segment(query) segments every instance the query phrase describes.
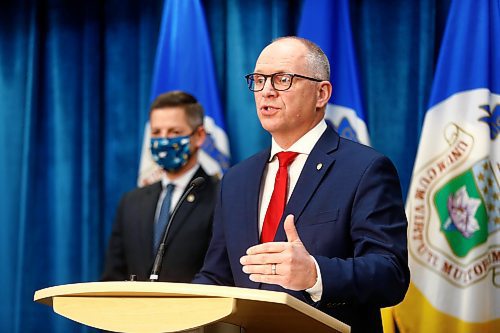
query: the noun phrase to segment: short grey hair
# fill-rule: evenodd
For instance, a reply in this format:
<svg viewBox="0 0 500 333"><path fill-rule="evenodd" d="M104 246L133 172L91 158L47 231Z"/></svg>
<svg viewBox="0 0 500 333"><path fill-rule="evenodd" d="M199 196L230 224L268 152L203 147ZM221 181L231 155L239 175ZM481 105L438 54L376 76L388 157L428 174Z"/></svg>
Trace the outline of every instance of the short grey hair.
<svg viewBox="0 0 500 333"><path fill-rule="evenodd" d="M329 81L330 79L330 65L329 61L327 57L321 48L315 43L307 39L295 36L278 37L271 42L278 42L278 41L290 39L299 41L307 48L308 52L306 55L306 60L310 69L315 77L322 80Z"/></svg>

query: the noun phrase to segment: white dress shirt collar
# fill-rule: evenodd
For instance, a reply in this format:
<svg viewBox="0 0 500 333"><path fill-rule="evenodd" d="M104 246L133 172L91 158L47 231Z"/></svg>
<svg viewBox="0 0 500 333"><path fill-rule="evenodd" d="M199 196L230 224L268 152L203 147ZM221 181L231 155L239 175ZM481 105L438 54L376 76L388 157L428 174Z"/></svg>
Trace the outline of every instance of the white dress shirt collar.
<svg viewBox="0 0 500 333"><path fill-rule="evenodd" d="M326 122L322 119L315 127L310 130L291 146L285 151L291 151L296 152L300 154L304 154L309 155L315 145L321 136L327 128ZM275 155L280 152L285 150L277 144L273 137L272 140L271 153L268 161L272 161Z"/></svg>
<svg viewBox="0 0 500 333"><path fill-rule="evenodd" d="M167 174L165 172L163 175L161 180L162 184L162 188L165 189L168 184L173 184L176 186L176 190L182 190L181 193L185 191L184 190L189 184L190 180L191 180L201 164L197 163L190 169L184 174L178 178L177 177L174 181L169 179Z"/></svg>

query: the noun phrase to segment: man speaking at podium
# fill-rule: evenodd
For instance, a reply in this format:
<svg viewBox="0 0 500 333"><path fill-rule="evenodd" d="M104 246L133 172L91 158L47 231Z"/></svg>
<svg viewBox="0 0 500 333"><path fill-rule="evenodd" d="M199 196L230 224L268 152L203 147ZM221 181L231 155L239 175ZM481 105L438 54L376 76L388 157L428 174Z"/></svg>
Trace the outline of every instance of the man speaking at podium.
<svg viewBox="0 0 500 333"><path fill-rule="evenodd" d="M409 283L409 271L407 261L407 225L397 173L389 159L370 148L342 138L324 120L326 105L332 93L329 62L322 50L312 42L296 37L285 37L276 40L261 51L253 73L246 76L249 88L254 94L258 116L262 126L273 136L271 148L253 156L230 169L222 180L220 195L215 211L213 236L202 269L192 282L281 291L286 292L350 325L353 332L382 332L380 308L397 304L403 299Z"/></svg>
<svg viewBox="0 0 500 333"><path fill-rule="evenodd" d="M153 101L150 112L151 140L151 150L154 160L163 168L164 173L161 181L126 193L120 202L108 247L102 280L127 280L132 273L140 282L149 279L153 262L164 233L167 229L166 248L158 281L190 282L201 266L210 240L216 194L218 189L218 178L209 177L198 162L198 152L206 136L203 124L204 115L203 108L193 96L181 91L172 91L160 95ZM179 200L191 182L200 177L204 179L204 184L189 194L184 201ZM170 216L177 204L180 205L174 218Z"/></svg>

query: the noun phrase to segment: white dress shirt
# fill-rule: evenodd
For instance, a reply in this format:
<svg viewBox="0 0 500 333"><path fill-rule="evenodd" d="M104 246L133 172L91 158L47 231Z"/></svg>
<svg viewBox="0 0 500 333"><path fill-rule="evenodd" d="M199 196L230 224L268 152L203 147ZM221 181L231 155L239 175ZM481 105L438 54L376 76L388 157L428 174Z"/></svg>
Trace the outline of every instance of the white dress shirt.
<svg viewBox="0 0 500 333"><path fill-rule="evenodd" d="M288 171L287 203L292 193L308 157L313 148L321 136L327 128L326 122L323 120L303 136L290 147L286 151L296 152L300 154L295 159L290 165ZM273 137L269 161L264 171L261 187L259 210L259 233L261 232L265 217L266 212L273 192L276 174L279 167L279 162L276 154L285 150L279 146ZM319 301L322 293L322 281L319 266L314 258L312 257L315 263L317 272L317 280L314 286L306 290L314 301Z"/></svg>

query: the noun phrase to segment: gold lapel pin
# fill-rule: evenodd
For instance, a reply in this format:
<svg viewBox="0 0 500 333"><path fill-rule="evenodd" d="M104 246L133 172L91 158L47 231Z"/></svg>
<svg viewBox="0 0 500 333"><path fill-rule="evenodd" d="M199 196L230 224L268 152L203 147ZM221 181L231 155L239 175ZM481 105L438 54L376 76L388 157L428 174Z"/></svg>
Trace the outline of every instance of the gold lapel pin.
<svg viewBox="0 0 500 333"><path fill-rule="evenodd" d="M318 163L316 167L318 171L322 168L323 164L322 163Z"/></svg>
<svg viewBox="0 0 500 333"><path fill-rule="evenodd" d="M193 194L189 194L186 199L187 201L191 203L194 202L195 198L195 195Z"/></svg>

